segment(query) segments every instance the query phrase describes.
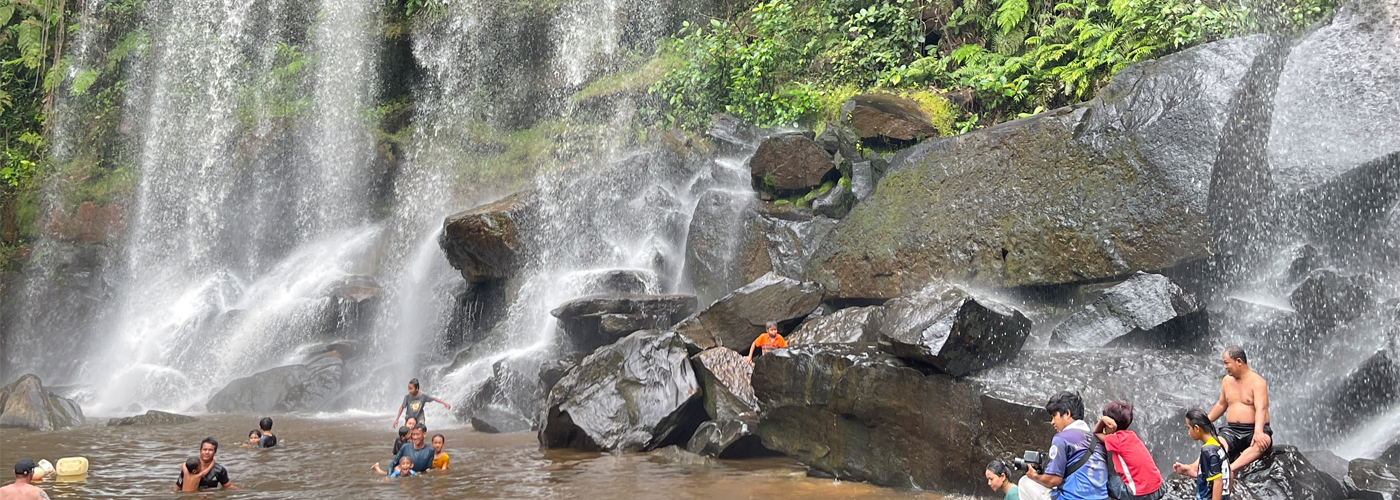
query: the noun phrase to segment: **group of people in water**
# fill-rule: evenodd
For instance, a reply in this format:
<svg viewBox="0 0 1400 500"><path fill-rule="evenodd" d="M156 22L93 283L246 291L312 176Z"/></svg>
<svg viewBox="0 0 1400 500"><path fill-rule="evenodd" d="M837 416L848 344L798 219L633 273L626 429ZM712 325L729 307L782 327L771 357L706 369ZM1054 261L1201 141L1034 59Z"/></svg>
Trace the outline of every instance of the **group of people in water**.
<svg viewBox="0 0 1400 500"><path fill-rule="evenodd" d="M1009 476L1018 468L999 460L988 463L985 474L989 487L1003 494L1006 500L1160 500L1166 493L1162 476L1146 446L1130 428L1133 421L1133 409L1130 404L1112 400L1101 411L1101 415L1092 427L1084 420L1084 405L1079 395L1062 391L1051 398L1045 408L1056 431L1048 452L1037 457L1030 453L1016 465L1024 464L1025 475L1014 485ZM1255 461L1272 449L1272 430L1270 426L1267 385L1264 379L1249 367L1246 353L1238 345L1226 348L1221 358L1227 375L1222 379L1219 398L1208 412L1193 407L1182 414L1186 432L1199 446L1199 456L1190 464L1174 463L1173 472L1195 479L1195 500L1229 500L1235 472ZM1224 415L1226 424L1218 429L1214 422Z"/></svg>

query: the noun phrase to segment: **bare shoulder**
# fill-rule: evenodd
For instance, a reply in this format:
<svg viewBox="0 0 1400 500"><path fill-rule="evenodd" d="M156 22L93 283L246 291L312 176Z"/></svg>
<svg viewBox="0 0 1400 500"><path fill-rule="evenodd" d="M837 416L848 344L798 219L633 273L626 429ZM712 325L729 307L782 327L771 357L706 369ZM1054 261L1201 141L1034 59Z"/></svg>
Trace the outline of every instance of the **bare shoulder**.
<svg viewBox="0 0 1400 500"><path fill-rule="evenodd" d="M1260 375L1256 372L1251 371L1247 381L1249 385L1256 389L1264 389L1267 387L1267 383L1265 379Z"/></svg>

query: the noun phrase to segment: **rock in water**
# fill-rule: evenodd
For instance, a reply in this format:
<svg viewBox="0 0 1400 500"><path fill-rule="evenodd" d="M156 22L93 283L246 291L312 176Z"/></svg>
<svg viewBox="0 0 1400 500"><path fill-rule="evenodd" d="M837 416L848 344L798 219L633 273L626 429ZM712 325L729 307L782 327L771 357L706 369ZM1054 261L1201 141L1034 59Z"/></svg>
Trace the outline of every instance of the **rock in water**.
<svg viewBox="0 0 1400 500"><path fill-rule="evenodd" d="M1357 276L1344 277L1331 270L1324 269L1310 273L1306 281L1289 296L1290 303L1306 321L1312 324L1326 328L1358 318L1374 307L1374 302L1365 278Z"/></svg>
<svg viewBox="0 0 1400 500"><path fill-rule="evenodd" d="M757 405L750 382L753 366L743 357L730 348L711 348L691 357L704 393L704 409L712 420L724 420L737 418L741 414L757 412Z"/></svg>
<svg viewBox="0 0 1400 500"><path fill-rule="evenodd" d="M41 431L49 431L75 427L85 424L85 418L79 405L72 400L47 392L38 377L32 374L25 374L14 382L0 389L0 427L9 428L18 428Z"/></svg>
<svg viewBox="0 0 1400 500"><path fill-rule="evenodd" d="M989 299L975 297L959 287L935 284L910 297L897 300L887 307L884 325L881 329L880 342L889 344L887 350L896 356L929 365L944 373L959 377L996 365L1016 355L1024 344L1031 328L1031 322L1019 311Z"/></svg>
<svg viewBox="0 0 1400 500"><path fill-rule="evenodd" d="M824 289L818 284L786 278L770 272L751 283L722 298L700 313L686 320L676 327L677 332L702 349L722 346L745 352L755 338L763 331L767 321L782 323L801 318L811 313L822 301Z"/></svg>
<svg viewBox="0 0 1400 500"><path fill-rule="evenodd" d="M331 402L341 391L344 363L338 355L331 354L304 365L291 365L274 368L247 377L234 380L212 396L206 404L207 411L215 413L254 413L316 411L328 409Z"/></svg>
<svg viewBox="0 0 1400 500"><path fill-rule="evenodd" d="M610 294L591 295L571 300L551 311L552 315L559 319L559 325L565 332L575 351L586 353L636 331L646 329L668 329L696 312L698 303L696 297L691 295L651 295L614 293Z"/></svg>
<svg viewBox="0 0 1400 500"><path fill-rule="evenodd" d="M462 404L453 406L458 420L468 420L476 431L490 433L506 433L534 430L543 404L544 388L539 376L540 363L529 359L507 358L496 362L492 367L493 373L475 394Z"/></svg>
<svg viewBox="0 0 1400 500"><path fill-rule="evenodd" d="M685 342L675 332L639 331L597 351L587 357L554 386L548 396L544 418L538 437L543 447L606 451L643 451L685 441L705 418L699 386L688 357Z"/></svg>
<svg viewBox="0 0 1400 500"><path fill-rule="evenodd" d="M1112 345L1120 346L1159 348L1187 348L1200 346L1206 339L1209 327L1205 308L1190 293L1186 292L1165 276L1140 272L1126 281L1105 290L1100 298L1065 320L1052 332L1052 342L1078 348L1094 348Z"/></svg>
<svg viewBox="0 0 1400 500"><path fill-rule="evenodd" d="M791 335L786 338L791 346L828 343L872 343L878 341L880 325L884 315L884 308L880 306L866 306L841 309L833 313L807 320Z"/></svg>
<svg viewBox="0 0 1400 500"><path fill-rule="evenodd" d="M1028 449L1044 449L1054 434L1044 410L983 395L979 384L940 374L927 375L872 345L825 344L794 347L756 360L753 385L760 403L759 432L764 447L791 456L812 467L844 479L865 481L881 485L977 495L986 488L982 473L986 463L995 458L1007 459Z"/></svg>
<svg viewBox="0 0 1400 500"><path fill-rule="evenodd" d="M1157 270L1210 257L1211 234L1205 217L1211 168L1230 105L1243 76L1267 42L1262 36L1208 44L1125 68L1093 101L945 139L934 139L899 153L874 191L847 215L814 253L806 278L824 284L833 299L887 299L909 294L938 279L1002 287L1058 284L1121 276L1141 270Z"/></svg>
<svg viewBox="0 0 1400 500"><path fill-rule="evenodd" d="M1364 500L1394 500L1400 497L1400 470L1374 460L1362 459L1357 459L1350 462L1345 481L1349 494L1348 498Z"/></svg>
<svg viewBox="0 0 1400 500"><path fill-rule="evenodd" d="M824 180L835 171L836 167L831 158L823 148L807 137L801 134L785 134L765 139L748 162L755 186L768 187L776 193L805 190L821 185Z"/></svg>
<svg viewBox="0 0 1400 500"><path fill-rule="evenodd" d="M921 140L939 136L938 132L933 126L929 117L915 101L897 96L881 94L863 94L854 97L844 103L841 112L842 122L847 123L857 131L862 139L878 139L888 142Z"/></svg>
<svg viewBox="0 0 1400 500"><path fill-rule="evenodd" d="M149 410L146 414L122 418L113 418L108 420L107 426L136 426L169 425L183 424L198 421L198 418L155 410Z"/></svg>
<svg viewBox="0 0 1400 500"><path fill-rule="evenodd" d="M687 451L701 455L727 459L756 457L774 455L775 453L763 447L757 432L757 419L752 413L734 419L705 422L697 429L687 445Z"/></svg>
<svg viewBox="0 0 1400 500"><path fill-rule="evenodd" d="M522 191L496 202L468 210L448 217L444 222L444 227L439 242L452 266L457 269L468 282L479 282L506 279L514 275L518 267L517 258L522 250L520 228L523 219L529 216L534 195L533 191Z"/></svg>

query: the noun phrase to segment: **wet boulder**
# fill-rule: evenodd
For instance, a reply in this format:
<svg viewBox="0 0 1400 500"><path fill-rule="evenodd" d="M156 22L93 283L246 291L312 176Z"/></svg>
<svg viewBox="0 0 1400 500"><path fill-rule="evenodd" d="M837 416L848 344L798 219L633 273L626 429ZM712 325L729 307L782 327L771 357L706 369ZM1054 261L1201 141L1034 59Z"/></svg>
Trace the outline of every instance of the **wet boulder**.
<svg viewBox="0 0 1400 500"><path fill-rule="evenodd" d="M852 190L841 183L837 183L826 192L813 199L811 203L814 214L835 219L839 219L845 217L855 205L857 200Z"/></svg>
<svg viewBox="0 0 1400 500"><path fill-rule="evenodd" d="M929 116L920 107L918 103L910 99L886 94L862 94L849 99L841 108L841 121L855 130L861 139L874 139L890 143L917 141L938 136L938 132L932 124Z"/></svg>
<svg viewBox="0 0 1400 500"><path fill-rule="evenodd" d="M698 314L687 319L676 327L676 331L702 350L718 346L745 351L756 337L764 331L767 322L787 323L804 317L811 313L822 301L824 290L820 285L780 276L771 272L720 299Z"/></svg>
<svg viewBox="0 0 1400 500"><path fill-rule="evenodd" d="M750 382L753 368L752 364L734 350L720 347L705 350L691 358L704 394L704 409L712 420L723 420L736 418L740 414L757 412L757 405Z"/></svg>
<svg viewBox="0 0 1400 500"><path fill-rule="evenodd" d="M454 407L455 416L460 420L468 420L477 432L494 433L505 433L529 431L535 428L543 404L544 392L543 384L538 375L540 362L527 358L505 358L492 365L492 374L468 400Z"/></svg>
<svg viewBox="0 0 1400 500"><path fill-rule="evenodd" d="M560 328L564 331L573 349L586 353L639 330L650 329L667 329L696 312L698 303L694 295L649 295L613 293L586 296L568 301L550 312L558 319Z"/></svg>
<svg viewBox="0 0 1400 500"><path fill-rule="evenodd" d="M1325 269L1311 272L1307 279L1288 296L1290 303L1303 319L1309 323L1326 328L1358 318L1374 307L1374 300L1365 276L1343 276L1332 270Z"/></svg>
<svg viewBox="0 0 1400 500"><path fill-rule="evenodd" d="M699 384L696 378L683 340L676 332L644 331L632 334L611 345L598 349L562 378L549 392L538 437L541 445L547 448L570 448L599 451L642 451L684 442L705 418Z"/></svg>
<svg viewBox="0 0 1400 500"><path fill-rule="evenodd" d="M729 114L715 114L711 120L711 125L706 134L715 144L720 153L728 154L737 153L755 148L766 135L765 131L754 125Z"/></svg>
<svg viewBox="0 0 1400 500"><path fill-rule="evenodd" d="M713 189L699 195L688 230L685 260L685 278L703 304L708 304L774 269L768 254L768 224L758 211L758 201L752 193L736 192L731 190Z"/></svg>
<svg viewBox="0 0 1400 500"><path fill-rule="evenodd" d="M1339 429L1354 429L1372 417L1383 412L1400 400L1400 366L1389 349L1382 349L1377 351L1344 377L1341 385L1329 393L1332 403L1322 407L1331 415L1328 426Z"/></svg>
<svg viewBox="0 0 1400 500"><path fill-rule="evenodd" d="M873 343L879 340L879 330L884 313L884 308L880 306L866 306L841 309L829 314L808 319L792 334L785 338L791 346L830 343Z"/></svg>
<svg viewBox="0 0 1400 500"><path fill-rule="evenodd" d="M815 253L806 278L825 284L834 299L889 299L912 292L935 280L1003 287L1064 284L1163 269L1211 256L1211 233L1205 215L1212 168L1233 95L1239 91L1242 78L1268 41L1261 36L1207 44L1125 68L1089 103L1054 110L954 137L930 140L896 154L884 179L832 232Z"/></svg>
<svg viewBox="0 0 1400 500"><path fill-rule="evenodd" d="M1334 477L1313 467L1306 457L1294 447L1276 445L1271 453L1238 471L1236 478L1235 493L1230 497L1253 500L1342 500L1347 496L1343 487Z"/></svg>
<svg viewBox="0 0 1400 500"><path fill-rule="evenodd" d="M145 414L121 418L112 418L108 420L106 426L141 426L164 425L175 425L195 422L199 420L195 417L171 413L155 410L149 410Z"/></svg>
<svg viewBox="0 0 1400 500"><path fill-rule="evenodd" d="M655 274L651 271L631 269L614 269L610 270L585 272L579 279L581 283L578 289L586 295L615 293L644 294L653 287L648 285L656 282Z"/></svg>
<svg viewBox="0 0 1400 500"><path fill-rule="evenodd" d="M1394 500L1400 497L1400 468L1395 468L1374 460L1362 459L1357 459L1350 462L1344 483L1349 494L1348 498L1364 500Z"/></svg>
<svg viewBox="0 0 1400 500"><path fill-rule="evenodd" d="M690 452L705 456L726 459L748 458L775 455L775 453L763 447L761 440L757 433L757 420L755 414L747 414L733 419L708 421L701 424L689 441L686 448Z"/></svg>
<svg viewBox="0 0 1400 500"><path fill-rule="evenodd" d="M522 226L533 211L534 191L522 191L495 202L446 217L439 242L452 266L460 271L464 279L471 283L506 279L515 275L523 247L520 231Z"/></svg>
<svg viewBox="0 0 1400 500"><path fill-rule="evenodd" d="M860 138L858 133L851 128L849 124L838 123L831 124L824 128L823 132L815 137L814 141L834 157L839 156L843 162L859 162L862 156L856 146ZM844 166L838 165L838 167L844 169Z"/></svg>
<svg viewBox="0 0 1400 500"><path fill-rule="evenodd" d="M1081 350L1024 350L1013 360L969 377L982 384L988 394L1024 405L1043 407L1051 396L1061 391L1075 391L1082 395L1087 414L1094 415L1109 401L1128 401L1134 406L1134 421L1131 427L1142 439L1157 460L1159 469L1170 472L1172 461L1199 454L1199 446L1182 431L1182 420L1185 409L1213 402L1219 395L1219 385L1210 383L1219 379L1219 356L1177 351L1162 351L1125 348L1105 348Z"/></svg>
<svg viewBox="0 0 1400 500"><path fill-rule="evenodd" d="M820 185L829 178L834 178L836 167L828 153L811 139L802 134L784 134L765 139L749 161L749 165L754 185L774 194L807 190Z"/></svg>
<svg viewBox="0 0 1400 500"><path fill-rule="evenodd" d="M51 431L81 426L87 423L79 405L73 400L61 397L46 390L38 377L32 374L27 374L0 389L0 428L17 428L40 431Z"/></svg>
<svg viewBox="0 0 1400 500"><path fill-rule="evenodd" d="M1092 348L1114 346L1185 349L1199 347L1205 342L1209 328L1206 309L1190 294L1162 275L1139 272L1124 282L1106 289L1098 299L1069 317L1052 331L1052 344L1081 348Z"/></svg>
<svg viewBox="0 0 1400 500"><path fill-rule="evenodd" d="M941 372L960 377L997 365L1015 356L1024 344L1031 330L1031 322L1019 311L991 299L976 297L960 287L934 284L913 295L892 301L887 306L879 339L890 353L902 358L931 366Z"/></svg>
<svg viewBox="0 0 1400 500"><path fill-rule="evenodd" d="M870 482L879 485L979 495L986 488L981 471L991 459L1018 456L1023 450L1044 448L1054 434L1051 426L1036 423L1049 421L1041 407L1018 404L984 394L978 383L941 374L930 374L869 344L820 344L794 347L757 359L752 383L760 404L759 433L763 445L837 478Z"/></svg>
<svg viewBox="0 0 1400 500"><path fill-rule="evenodd" d="M213 413L277 413L319 411L329 409L335 398L341 392L344 364L339 355L332 353L305 364L282 366L232 381L212 396L206 404L206 410Z"/></svg>

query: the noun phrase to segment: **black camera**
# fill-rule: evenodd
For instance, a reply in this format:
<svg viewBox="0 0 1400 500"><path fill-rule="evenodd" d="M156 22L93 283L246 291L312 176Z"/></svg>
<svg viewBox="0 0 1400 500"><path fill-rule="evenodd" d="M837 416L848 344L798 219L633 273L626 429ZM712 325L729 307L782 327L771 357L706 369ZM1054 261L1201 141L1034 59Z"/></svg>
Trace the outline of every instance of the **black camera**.
<svg viewBox="0 0 1400 500"><path fill-rule="evenodd" d="M1035 466L1038 472L1044 473L1044 460L1045 456L1041 453L1037 451L1025 451L1023 457L1015 458L1014 463L1015 468L1020 471L1027 471L1027 464L1031 464Z"/></svg>

